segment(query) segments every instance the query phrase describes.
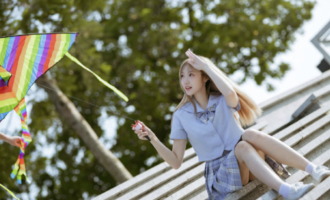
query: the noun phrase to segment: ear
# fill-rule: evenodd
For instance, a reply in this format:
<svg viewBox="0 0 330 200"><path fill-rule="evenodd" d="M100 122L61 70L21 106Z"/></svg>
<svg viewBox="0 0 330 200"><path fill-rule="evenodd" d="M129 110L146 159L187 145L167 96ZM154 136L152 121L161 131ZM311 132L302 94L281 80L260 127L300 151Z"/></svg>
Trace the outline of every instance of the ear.
<svg viewBox="0 0 330 200"><path fill-rule="evenodd" d="M203 79L204 82L206 83L209 79L209 77L204 76Z"/></svg>

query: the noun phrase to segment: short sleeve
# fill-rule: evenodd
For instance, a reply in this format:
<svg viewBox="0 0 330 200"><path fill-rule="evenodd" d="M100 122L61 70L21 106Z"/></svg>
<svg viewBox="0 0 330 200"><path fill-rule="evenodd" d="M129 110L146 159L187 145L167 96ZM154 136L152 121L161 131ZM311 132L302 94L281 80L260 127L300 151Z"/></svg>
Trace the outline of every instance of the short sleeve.
<svg viewBox="0 0 330 200"><path fill-rule="evenodd" d="M182 126L181 122L178 115L178 113L177 111L173 113L173 118L171 130L170 137L171 140L176 139L187 139L187 134L183 127Z"/></svg>
<svg viewBox="0 0 330 200"><path fill-rule="evenodd" d="M238 105L234 108L232 108L236 111L239 111L241 108L241 106L239 98L238 99Z"/></svg>

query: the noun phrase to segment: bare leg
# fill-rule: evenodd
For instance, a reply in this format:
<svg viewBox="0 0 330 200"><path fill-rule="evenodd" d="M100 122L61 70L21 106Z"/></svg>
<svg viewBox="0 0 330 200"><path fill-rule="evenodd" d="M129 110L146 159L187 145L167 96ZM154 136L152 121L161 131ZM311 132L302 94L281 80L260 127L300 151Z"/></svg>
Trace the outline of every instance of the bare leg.
<svg viewBox="0 0 330 200"><path fill-rule="evenodd" d="M280 185L284 183L282 179L280 179L264 160L260 156L256 150L252 145L245 141L241 141L236 145L235 150L235 155L239 165L241 176L242 184L244 185L248 182L249 178L249 169L253 175L259 180L278 192L279 192Z"/></svg>
<svg viewBox="0 0 330 200"><path fill-rule="evenodd" d="M260 131L253 129L248 129L243 133L242 138L243 141L246 141L251 144L256 148L261 150L274 159L286 165L297 168L301 170L305 170L306 166L308 165L309 161L297 152L283 142Z"/></svg>
<svg viewBox="0 0 330 200"><path fill-rule="evenodd" d="M265 153L260 150L255 148L260 157L264 160L265 160ZM249 180L253 180L257 179L250 170L249 172ZM267 166L269 166L268 163Z"/></svg>

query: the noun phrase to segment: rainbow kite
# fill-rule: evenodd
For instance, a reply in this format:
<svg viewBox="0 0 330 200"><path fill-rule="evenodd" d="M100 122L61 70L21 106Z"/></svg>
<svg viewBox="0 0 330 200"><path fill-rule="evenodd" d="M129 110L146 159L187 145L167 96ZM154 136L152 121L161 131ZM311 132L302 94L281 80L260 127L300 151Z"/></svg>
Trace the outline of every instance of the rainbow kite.
<svg viewBox="0 0 330 200"><path fill-rule="evenodd" d="M82 67L90 72L100 80L104 84L108 87L113 90L127 102L128 98L114 87L103 80L94 73L84 66L75 58L70 55L68 51L76 39L77 33L56 33L52 34L42 34L30 35L12 36L0 38L0 123L10 111L15 110L20 117L22 126L22 136L19 156L14 166L11 176L14 179L17 174L17 182L21 185L22 175L25 175L28 181L23 157L25 153L25 149L32 140L27 124L27 117L25 100L24 98L30 88L37 79L58 62L62 59L64 55L65 55Z"/></svg>

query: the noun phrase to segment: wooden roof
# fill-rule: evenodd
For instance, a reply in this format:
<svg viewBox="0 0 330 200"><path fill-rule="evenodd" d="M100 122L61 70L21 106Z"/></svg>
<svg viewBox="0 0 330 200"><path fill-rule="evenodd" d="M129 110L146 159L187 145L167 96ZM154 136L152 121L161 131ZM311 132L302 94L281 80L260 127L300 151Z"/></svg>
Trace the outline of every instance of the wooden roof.
<svg viewBox="0 0 330 200"><path fill-rule="evenodd" d="M318 77L307 81L303 84L271 99L264 102L259 105L264 111L263 115L259 117L255 125L251 127L262 131L286 143L308 159L319 165L326 165L330 168L330 70L329 70ZM180 168L176 170L164 162L148 170L94 198L95 200L112 199L120 199L124 200L133 199L143 199L147 200L156 199L179 199L200 200L207 199L207 194L205 188L204 170L205 162L199 162L194 150L191 148L186 150L184 157L184 161ZM275 192L259 181L255 180L245 185L243 189L227 196L225 200L248 199L257 199L261 200L278 199L284 199ZM292 174L286 181L289 183L300 181L307 183L313 182L318 185L301 199L315 199L330 199L330 177L318 184L305 172L286 166L287 170Z"/></svg>

